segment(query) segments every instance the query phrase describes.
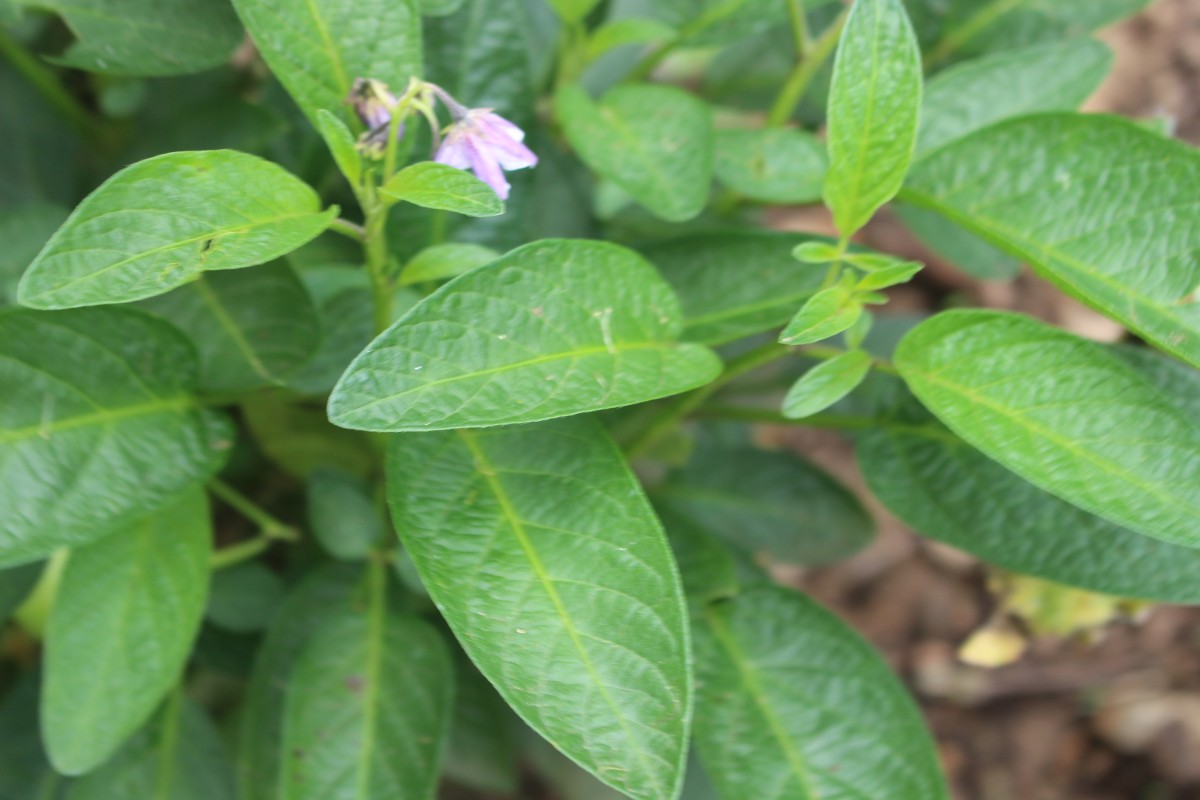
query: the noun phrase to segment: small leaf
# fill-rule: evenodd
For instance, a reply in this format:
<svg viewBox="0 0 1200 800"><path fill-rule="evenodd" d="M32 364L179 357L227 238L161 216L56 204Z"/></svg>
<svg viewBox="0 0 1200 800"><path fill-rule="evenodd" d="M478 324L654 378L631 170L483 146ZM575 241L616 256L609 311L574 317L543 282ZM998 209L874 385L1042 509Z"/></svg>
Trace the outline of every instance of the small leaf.
<svg viewBox="0 0 1200 800"><path fill-rule="evenodd" d="M826 264L835 262L844 258L845 254L841 248L832 243L821 241L806 241L796 246L792 252L792 257L801 262L809 264Z"/></svg>
<svg viewBox="0 0 1200 800"><path fill-rule="evenodd" d="M202 271L232 269L263 263L292 251L321 233L337 213L336 207L321 212L319 198L311 188L277 165L243 153L217 150L170 153L141 161L118 172L82 201L29 267L18 288L18 299L23 305L47 309L132 301L161 294L196 278Z"/></svg>
<svg viewBox="0 0 1200 800"><path fill-rule="evenodd" d="M178 327L190 337L200 357L200 388L213 393L242 392L270 385L281 385L306 365L318 346L321 326L309 295L291 268L281 260L251 269L201 274L195 280L164 295L145 300L142 307Z"/></svg>
<svg viewBox="0 0 1200 800"><path fill-rule="evenodd" d="M608 243L574 240L543 240L524 246L441 287L375 340L351 365L331 394L328 417L337 425L364 430L390 431L437 430L535 421L636 403L681 392L711 380L720 371L719 361L711 351L696 345L675 343L683 325L677 299L649 265L632 251Z"/></svg>
<svg viewBox="0 0 1200 800"><path fill-rule="evenodd" d="M236 800L232 767L224 751L219 732L203 710L176 689L153 719L104 765L83 777L71 788L69 800L220 800Z"/></svg>
<svg viewBox="0 0 1200 800"><path fill-rule="evenodd" d="M285 756L281 798L285 800L326 800L333 797L357 800L432 800L437 785L440 758L449 730L453 684L452 662L438 632L420 619L393 616L387 612L385 597L374 599L366 613L345 613L326 622L304 649L289 679L282 746Z"/></svg>
<svg viewBox="0 0 1200 800"><path fill-rule="evenodd" d="M697 672L696 740L705 770L722 800L811 800L838 797L887 798L891 800L945 800L948 796L933 742L918 709L883 659L839 619L806 597L781 587L763 585L711 606L694 630Z"/></svg>
<svg viewBox="0 0 1200 800"><path fill-rule="evenodd" d="M1113 53L1107 46L1088 37L1004 51L963 62L938 73L925 87L917 152L926 153L977 130L1004 119L1040 111L1075 110L1093 93L1113 65Z"/></svg>
<svg viewBox="0 0 1200 800"><path fill-rule="evenodd" d="M1120 322L1164 350L1200 367L1200 319L1193 293L1200 284L1200 227L1191 223L1190 211L1200 206L1195 189L1200 183L1200 154L1184 143L1168 140L1126 120L1098 115L1039 114L996 124L976 132L923 158L914 168L904 191L905 201L934 210L1030 264L1038 274Z"/></svg>
<svg viewBox="0 0 1200 800"><path fill-rule="evenodd" d="M672 472L654 494L656 504L695 520L736 547L753 554L766 554L776 563L803 564L825 563L841 559L865 546L874 535L874 526L869 514L846 488L818 468L790 453L760 451L747 445L730 446L712 443L702 446L683 469Z"/></svg>
<svg viewBox="0 0 1200 800"><path fill-rule="evenodd" d="M318 109L316 113L315 124L331 153L337 166L353 188L360 184L362 175L362 158L357 150L354 136L341 119L325 109Z"/></svg>
<svg viewBox="0 0 1200 800"><path fill-rule="evenodd" d="M669 800L677 795L686 751L690 685L684 601L666 539L620 452L594 420L572 419L537 425L392 437L388 460L389 501L397 529L430 594L467 653L508 703L538 732L597 777L636 799Z"/></svg>
<svg viewBox="0 0 1200 800"><path fill-rule="evenodd" d="M869 273L859 280L855 285L855 290L859 292L885 288L905 283L911 280L925 265L919 262L898 262L891 265Z"/></svg>
<svg viewBox="0 0 1200 800"><path fill-rule="evenodd" d="M422 207L454 212L474 217L495 216L504 212L504 203L489 186L466 171L440 163L428 161L418 163L403 169L378 190L384 197L393 202L408 202Z"/></svg>
<svg viewBox="0 0 1200 800"><path fill-rule="evenodd" d="M823 194L843 238L848 238L865 224L877 209L897 194L911 161L917 134L921 95L921 60L917 41L901 0L855 0L838 46L829 98L827 136L830 165Z"/></svg>
<svg viewBox="0 0 1200 800"><path fill-rule="evenodd" d="M818 342L849 329L863 312L861 303L850 289L843 285L837 285L814 294L787 325L780 337L779 341L785 344L798 345Z"/></svg>
<svg viewBox="0 0 1200 800"><path fill-rule="evenodd" d="M41 708L41 723L51 761L60 772L71 775L87 772L105 761L148 719L170 688L179 680L202 618L208 587L212 532L206 498L201 490L193 489L177 502L127 528L71 552L50 617L46 638L46 675Z"/></svg>
<svg viewBox="0 0 1200 800"><path fill-rule="evenodd" d="M128 309L107 308L48 313L14 309L0 313L0 408L5 409L0 425L0 550L0 566L44 558L61 547L88 543L116 529L124 529L213 474L222 465L234 434L225 416L196 407L188 394L196 379L195 355L185 338L168 325L146 314Z"/></svg>
<svg viewBox="0 0 1200 800"><path fill-rule="evenodd" d="M803 131L779 128L768 128L757 130L724 130L716 133L715 177L728 188L753 201L779 204L816 202L821 200L828 161L823 144L813 135Z"/></svg>
<svg viewBox="0 0 1200 800"><path fill-rule="evenodd" d="M469 243L446 243L429 247L421 251L406 264L397 281L399 286L443 280L468 272L497 259L501 255L493 249Z"/></svg>
<svg viewBox="0 0 1200 800"><path fill-rule="evenodd" d="M588 166L623 189L650 212L667 221L678 222L696 217L707 203L713 171L714 137L711 111L703 102L678 88L656 85L628 85L615 88L606 93L597 105L583 89L571 85L560 90L555 99L556 113L572 146Z"/></svg>
<svg viewBox="0 0 1200 800"><path fill-rule="evenodd" d="M230 631L244 633L263 630L269 625L284 596L284 584L278 574L256 560L233 565L213 572L205 617L213 624Z"/></svg>
<svg viewBox="0 0 1200 800"><path fill-rule="evenodd" d="M587 59L594 60L610 50L618 47L671 39L675 34L675 29L663 22L654 19L638 17L627 17L606 22L590 34L587 45Z"/></svg>
<svg viewBox="0 0 1200 800"><path fill-rule="evenodd" d="M421 19L414 0L361 0L352 4L335 0L311 0L299 6L290 0L234 0L233 4L268 66L307 116L317 126L317 111L343 109L355 77L379 79L400 92L411 77L420 76L422 66ZM346 109L339 112L344 122L351 117Z"/></svg>
<svg viewBox="0 0 1200 800"><path fill-rule="evenodd" d="M309 477L307 495L309 524L314 535L327 552L342 560L364 560L385 535L389 533L365 481L335 468L322 466L317 468Z"/></svg>
<svg viewBox="0 0 1200 800"><path fill-rule="evenodd" d="M820 288L822 272L799 264L788 256L788 247L799 239L796 235L762 231L740 231L736 232L690 235L646 248L643 253L655 265L678 294L684 313L683 340L711 345L722 344L781 326L791 318L797 305L812 296ZM819 242L806 242L796 247L811 244L825 246Z"/></svg>
<svg viewBox="0 0 1200 800"><path fill-rule="evenodd" d="M361 566L334 563L324 565L308 577L292 591L280 607L259 650L246 692L239 728L238 783L241 800L279 800L285 699L295 665L316 632L343 613L353 611L357 607L356 589L362 578Z"/></svg>
<svg viewBox="0 0 1200 800"><path fill-rule="evenodd" d="M1200 547L1200 427L1145 378L1102 346L1018 315L984 311L954 311L940 314L915 327L901 342L895 354L896 367L922 403L966 441L1036 485L1084 509L1149 536L1182 545Z"/></svg>
<svg viewBox="0 0 1200 800"><path fill-rule="evenodd" d="M852 350L821 363L807 372L792 386L783 402L783 415L790 419L801 419L824 410L854 390L863 380L870 370L872 359L868 354L860 350Z"/></svg>

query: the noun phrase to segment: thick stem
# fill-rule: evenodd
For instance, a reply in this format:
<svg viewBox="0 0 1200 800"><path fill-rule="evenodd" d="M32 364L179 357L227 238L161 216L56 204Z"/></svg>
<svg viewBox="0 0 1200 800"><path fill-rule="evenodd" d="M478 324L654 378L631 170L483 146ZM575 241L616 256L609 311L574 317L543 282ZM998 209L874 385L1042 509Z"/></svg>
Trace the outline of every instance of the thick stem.
<svg viewBox="0 0 1200 800"><path fill-rule="evenodd" d="M376 332L380 333L391 325L392 295L391 281L388 275L388 247L386 235L387 208L372 198L367 205L364 243L367 269L371 284L373 307L373 319Z"/></svg>
<svg viewBox="0 0 1200 800"><path fill-rule="evenodd" d="M366 235L365 229L360 225L341 218L336 218L329 224L329 230L340 234L361 243L365 241Z"/></svg>
<svg viewBox="0 0 1200 800"><path fill-rule="evenodd" d="M768 126L780 126L785 124L792 116L814 78L834 51L849 13L848 8L830 25L812 45L806 57L799 60L781 89L768 115L767 122Z"/></svg>

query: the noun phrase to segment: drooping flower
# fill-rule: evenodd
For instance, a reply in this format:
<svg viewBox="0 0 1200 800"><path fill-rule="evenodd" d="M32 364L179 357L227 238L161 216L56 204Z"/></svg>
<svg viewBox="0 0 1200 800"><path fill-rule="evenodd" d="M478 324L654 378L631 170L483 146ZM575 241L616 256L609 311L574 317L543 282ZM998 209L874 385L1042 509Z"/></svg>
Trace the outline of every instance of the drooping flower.
<svg viewBox="0 0 1200 800"><path fill-rule="evenodd" d="M389 91L387 84L377 80L360 78L355 79L348 99L356 113L367 129L359 138L358 147L363 153L380 158L386 148L388 132L392 118L392 110L399 100ZM399 125L395 137L400 138L403 134L403 125Z"/></svg>
<svg viewBox="0 0 1200 800"><path fill-rule="evenodd" d="M435 157L436 161L456 168L472 170L478 178L489 185L501 199L508 199L510 186L503 173L536 165L539 158L523 144L525 134L519 127L487 108L467 109L439 88L434 90L449 109L454 120L447 130Z"/></svg>

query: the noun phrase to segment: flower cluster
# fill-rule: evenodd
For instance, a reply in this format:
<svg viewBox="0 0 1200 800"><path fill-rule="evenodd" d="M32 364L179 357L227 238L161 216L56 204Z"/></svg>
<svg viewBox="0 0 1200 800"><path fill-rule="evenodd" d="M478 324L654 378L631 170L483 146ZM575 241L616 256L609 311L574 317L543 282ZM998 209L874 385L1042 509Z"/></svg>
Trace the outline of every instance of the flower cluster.
<svg viewBox="0 0 1200 800"><path fill-rule="evenodd" d="M525 134L519 127L487 108L467 108L436 84L413 80L403 96L397 99L380 80L357 78L348 100L367 129L359 139L359 150L372 158L382 157L388 145L388 132L392 125L393 115L419 111L431 121L437 147L434 160L459 169L472 170L477 177L491 187L501 199L508 199L510 186L503 172L535 166L539 159L523 142ZM439 128L432 107L432 98L439 99L451 115L451 123L444 129ZM397 137L402 136L404 128L401 123L397 128Z"/></svg>

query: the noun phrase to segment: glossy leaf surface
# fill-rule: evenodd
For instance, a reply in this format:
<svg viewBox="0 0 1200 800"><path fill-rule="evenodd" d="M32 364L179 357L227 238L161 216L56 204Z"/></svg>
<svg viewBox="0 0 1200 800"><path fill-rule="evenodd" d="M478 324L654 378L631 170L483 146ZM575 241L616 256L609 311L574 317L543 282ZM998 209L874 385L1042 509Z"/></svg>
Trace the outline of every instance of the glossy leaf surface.
<svg viewBox="0 0 1200 800"><path fill-rule="evenodd" d="M389 500L397 529L428 590L467 653L508 702L538 733L602 780L636 798L673 798L681 781L690 713L689 651L682 591L664 534L618 450L593 420L573 419L530 426L393 437L388 460Z"/></svg>
<svg viewBox="0 0 1200 800"><path fill-rule="evenodd" d="M18 301L27 306L47 309L132 301L161 294L194 279L204 271L241 268L263 263L294 250L323 231L338 210L321 211L319 198L311 188L279 166L250 155L226 150L169 153L141 161L118 172L82 201L33 262L19 284Z"/></svg>
<svg viewBox="0 0 1200 800"><path fill-rule="evenodd" d="M440 288L382 334L352 363L329 399L330 420L346 428L393 431L434 430L534 421L635 403L674 394L707 382L720 370L718 358L702 346L675 343L683 326L677 298L637 253L610 244L587 241L543 240L523 247Z"/></svg>

